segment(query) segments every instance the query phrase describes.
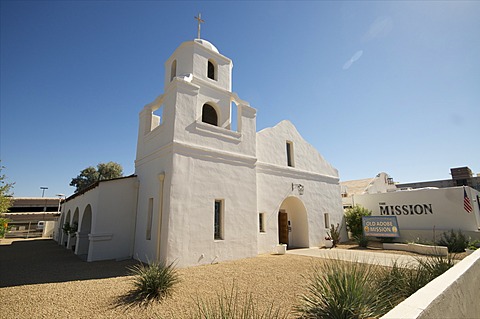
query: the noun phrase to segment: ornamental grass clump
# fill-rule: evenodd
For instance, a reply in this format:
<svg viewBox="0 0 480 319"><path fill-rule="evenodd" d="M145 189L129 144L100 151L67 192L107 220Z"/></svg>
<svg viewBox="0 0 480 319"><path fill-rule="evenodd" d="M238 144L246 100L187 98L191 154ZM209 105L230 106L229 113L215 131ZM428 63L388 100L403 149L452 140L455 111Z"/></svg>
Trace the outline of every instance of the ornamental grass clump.
<svg viewBox="0 0 480 319"><path fill-rule="evenodd" d="M288 318L288 312L283 311L272 303L266 308L262 310L254 299L251 293L247 293L244 295L240 295L235 285L233 285L229 293L224 287L223 292L217 294L216 299L207 299L203 300L199 299L196 300L196 313L191 314L191 319L236 319L284 319Z"/></svg>
<svg viewBox="0 0 480 319"><path fill-rule="evenodd" d="M442 256L430 256L428 257L419 257L414 265L400 265L396 262L390 267L385 267L379 274L379 282L383 283L383 286L393 305L394 306L404 300L434 279L441 275L453 266L454 262L451 256L446 257Z"/></svg>
<svg viewBox="0 0 480 319"><path fill-rule="evenodd" d="M133 284L134 288L129 292L133 300L142 303L156 300L158 301L170 295L174 287L179 281L179 277L173 263L167 265L154 262L154 263L147 265L142 263L129 268L131 276L133 274Z"/></svg>
<svg viewBox="0 0 480 319"><path fill-rule="evenodd" d="M329 260L329 261L315 268L312 274L306 278L308 280L307 293L302 295L300 303L295 309L300 318L311 318L352 319L361 318L378 317L386 313L392 306L390 299L385 290L376 278L379 271L379 266L355 262L348 262L336 260Z"/></svg>
<svg viewBox="0 0 480 319"><path fill-rule="evenodd" d="M335 260L331 260L315 268L308 278L307 293L301 296L300 304L295 309L300 318L358 319L363 318L379 318L398 304L424 286L429 282L442 274L453 266L454 262L452 257L431 256L426 258L417 258L416 264L401 265L395 261L391 267L385 267L373 264Z"/></svg>

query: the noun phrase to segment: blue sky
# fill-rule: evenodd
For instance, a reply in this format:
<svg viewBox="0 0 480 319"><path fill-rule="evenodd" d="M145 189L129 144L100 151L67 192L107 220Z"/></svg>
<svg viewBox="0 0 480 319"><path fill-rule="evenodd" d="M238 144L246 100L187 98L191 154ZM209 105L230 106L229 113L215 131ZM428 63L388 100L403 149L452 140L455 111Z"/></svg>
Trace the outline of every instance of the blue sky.
<svg viewBox="0 0 480 319"><path fill-rule="evenodd" d="M206 22L202 26L202 37L215 45L221 53L233 60L233 91L257 109L257 130L273 126L285 118L291 120L301 133L339 172L341 180L369 178L384 170L398 182L448 179L450 167L468 166L476 173L480 173L480 2L444 1L438 2L384 1L233 2L87 1L1 1L0 53L0 158L9 182L15 182L14 196L41 196L41 186L47 186L46 196L74 193L68 183L86 167L109 161L120 162L126 175L133 174L139 111L163 92L164 62L182 42L196 38L196 21L192 18L200 12Z"/></svg>

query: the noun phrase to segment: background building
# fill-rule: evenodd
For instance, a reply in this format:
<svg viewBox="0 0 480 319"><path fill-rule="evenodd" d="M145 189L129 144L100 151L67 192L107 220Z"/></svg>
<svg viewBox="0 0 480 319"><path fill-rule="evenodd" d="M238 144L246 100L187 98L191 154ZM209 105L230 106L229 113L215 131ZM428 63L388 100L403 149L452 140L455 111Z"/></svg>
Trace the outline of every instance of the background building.
<svg viewBox="0 0 480 319"><path fill-rule="evenodd" d="M402 189L406 189L410 188L415 189L419 188L432 187L443 188L447 187L464 186L468 186L477 190L480 191L480 176L474 176L470 168L466 167L459 167L457 168L451 168L450 170L452 178L450 179L444 180L428 181L420 182L404 183L396 184L397 188Z"/></svg>
<svg viewBox="0 0 480 319"><path fill-rule="evenodd" d="M54 223L60 215L60 198L44 197L14 197L12 206L9 209L7 213L5 213L5 217L11 220L9 223L10 231L6 233L5 237L52 237L54 230Z"/></svg>
<svg viewBox="0 0 480 319"><path fill-rule="evenodd" d="M443 232L452 230L456 231L460 230L468 236L474 239L480 239L480 192L471 186L478 186L479 177L472 177L471 170L466 167L451 169L452 175L452 180L431 181L403 184L397 184L385 173L378 174L375 178L352 181L341 182L342 192L342 203L344 208L348 208L358 204L372 211L373 216L396 216L400 231L400 241L419 241L432 242L439 239Z"/></svg>

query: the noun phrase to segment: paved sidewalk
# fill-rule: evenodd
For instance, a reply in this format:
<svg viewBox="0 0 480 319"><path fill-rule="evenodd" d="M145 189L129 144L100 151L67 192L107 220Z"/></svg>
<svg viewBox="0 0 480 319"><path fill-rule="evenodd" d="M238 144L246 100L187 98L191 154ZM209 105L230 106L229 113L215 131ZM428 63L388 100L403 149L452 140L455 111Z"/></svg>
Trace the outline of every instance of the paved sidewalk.
<svg viewBox="0 0 480 319"><path fill-rule="evenodd" d="M374 264L385 266L392 266L396 261L399 266L408 267L417 264L419 258L425 258L427 257L396 254L375 252L369 252L358 250L334 249L306 248L289 250L288 249L287 254L300 255L330 259L336 259L340 260L351 261Z"/></svg>

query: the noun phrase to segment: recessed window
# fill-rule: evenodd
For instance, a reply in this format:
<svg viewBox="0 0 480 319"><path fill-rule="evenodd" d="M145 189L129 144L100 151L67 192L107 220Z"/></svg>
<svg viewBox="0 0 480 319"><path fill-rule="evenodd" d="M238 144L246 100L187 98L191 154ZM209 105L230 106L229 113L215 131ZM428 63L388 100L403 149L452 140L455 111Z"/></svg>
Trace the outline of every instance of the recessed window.
<svg viewBox="0 0 480 319"><path fill-rule="evenodd" d="M216 65L214 61L212 60L208 60L207 69L207 77L213 80L215 80L217 79L216 74Z"/></svg>
<svg viewBox="0 0 480 319"><path fill-rule="evenodd" d="M263 233L266 232L265 229L265 213L259 213L259 232Z"/></svg>
<svg viewBox="0 0 480 319"><path fill-rule="evenodd" d="M217 126L218 126L218 116L216 111L214 107L208 104L204 104L202 110L202 122Z"/></svg>
<svg viewBox="0 0 480 319"><path fill-rule="evenodd" d="M286 149L287 161L287 165L290 167L294 167L294 159L293 154L294 156L293 146L293 142L287 141L286 144Z"/></svg>
<svg viewBox="0 0 480 319"><path fill-rule="evenodd" d="M172 63L171 68L170 81L172 81L176 75L176 70L177 62L175 59Z"/></svg>
<svg viewBox="0 0 480 319"><path fill-rule="evenodd" d="M329 213L324 213L324 225L326 229L329 229L330 226L330 222Z"/></svg>
<svg viewBox="0 0 480 319"><path fill-rule="evenodd" d="M151 240L152 225L153 217L153 198L149 198L148 203L147 223L146 232L146 240Z"/></svg>
<svg viewBox="0 0 480 319"><path fill-rule="evenodd" d="M223 211L223 201L221 200L215 200L214 209L214 239L217 240L221 240L224 238L223 233L223 218L224 220Z"/></svg>

